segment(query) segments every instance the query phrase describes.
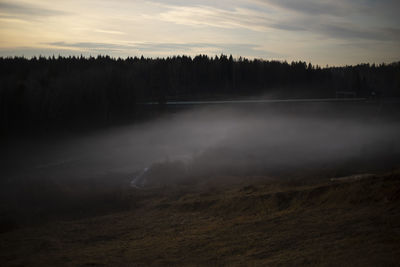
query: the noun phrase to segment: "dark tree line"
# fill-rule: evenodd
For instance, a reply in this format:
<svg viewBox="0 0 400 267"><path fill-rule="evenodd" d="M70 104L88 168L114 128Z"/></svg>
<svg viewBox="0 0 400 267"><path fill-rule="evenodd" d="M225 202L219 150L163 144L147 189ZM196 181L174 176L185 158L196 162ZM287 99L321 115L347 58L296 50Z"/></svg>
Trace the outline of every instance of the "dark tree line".
<svg viewBox="0 0 400 267"><path fill-rule="evenodd" d="M140 107L139 103L144 103L149 101L163 103L168 100L226 99L268 94L278 97L335 97L336 91L352 91L356 97L368 97L372 94L380 96L400 96L400 62L390 64L374 65L366 64L354 66L321 68L301 61L292 63L254 59L250 60L243 58L234 59L225 55L211 57L200 55L193 58L186 56L178 56L158 59L131 57L124 59L113 59L108 56L86 57L14 58L0 58L0 130L57 122L95 120L102 121L117 117L134 116Z"/></svg>

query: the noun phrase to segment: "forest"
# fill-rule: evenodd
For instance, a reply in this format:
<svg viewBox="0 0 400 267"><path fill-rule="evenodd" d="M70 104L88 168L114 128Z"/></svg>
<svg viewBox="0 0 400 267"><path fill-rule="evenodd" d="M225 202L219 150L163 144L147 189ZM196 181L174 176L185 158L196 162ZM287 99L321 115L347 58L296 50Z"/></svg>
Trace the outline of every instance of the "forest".
<svg viewBox="0 0 400 267"><path fill-rule="evenodd" d="M155 102L161 106L170 100L201 100L242 99L250 97L287 98L331 98L338 97L337 92L349 92L348 97L367 98L400 97L400 62L388 64L364 64L340 67L322 67L301 61L289 63L285 61L272 61L257 59L235 58L225 55L210 57L206 55L191 56L178 56L162 58L129 57L125 59L100 56L94 57L34 57L29 59L21 57L0 58L0 131L4 133L16 130L37 128L43 126L67 124L87 121L98 122L112 121L116 118L134 118L139 116L138 112L144 103Z"/></svg>

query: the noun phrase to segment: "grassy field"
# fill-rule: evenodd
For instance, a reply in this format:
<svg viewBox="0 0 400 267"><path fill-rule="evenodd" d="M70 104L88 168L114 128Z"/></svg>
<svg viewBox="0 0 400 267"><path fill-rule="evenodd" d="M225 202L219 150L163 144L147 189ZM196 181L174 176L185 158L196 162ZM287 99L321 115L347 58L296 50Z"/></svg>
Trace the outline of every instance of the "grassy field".
<svg viewBox="0 0 400 267"><path fill-rule="evenodd" d="M398 266L400 259L400 172L387 173L332 180L328 178L286 180L262 177L243 177L229 186L210 181L205 184L194 186L186 185L138 190L127 188L119 191L117 205L124 208L110 208L85 216L50 218L40 223L28 224L8 228L0 234L0 266L163 266L167 265L186 266L211 265L248 266L304 265L337 266ZM88 202L82 199L80 205L85 206ZM235 177L225 177L229 180Z"/></svg>

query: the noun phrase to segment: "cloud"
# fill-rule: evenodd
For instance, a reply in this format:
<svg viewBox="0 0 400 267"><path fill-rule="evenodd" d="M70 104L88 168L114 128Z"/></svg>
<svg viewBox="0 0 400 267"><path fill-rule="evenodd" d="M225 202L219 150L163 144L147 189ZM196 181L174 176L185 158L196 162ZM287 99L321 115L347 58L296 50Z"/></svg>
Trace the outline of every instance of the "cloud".
<svg viewBox="0 0 400 267"><path fill-rule="evenodd" d="M394 40L399 39L395 35L387 34L390 32L376 29L366 29L357 27L354 25L350 25L328 24L320 24L314 29L319 32L319 33L332 38L347 39L347 40L356 39L379 40L383 41L388 40Z"/></svg>
<svg viewBox="0 0 400 267"><path fill-rule="evenodd" d="M396 40L400 40L400 28L388 27L383 27L385 28L380 29L388 35L393 36L394 36Z"/></svg>
<svg viewBox="0 0 400 267"><path fill-rule="evenodd" d="M326 15L343 16L349 14L353 10L352 5L348 3L344 3L341 1L326 1L304 0L259 0L258 2L293 11L300 13L304 13L310 15Z"/></svg>
<svg viewBox="0 0 400 267"><path fill-rule="evenodd" d="M184 6L164 5L166 10L159 15L159 19L178 24L200 27L204 27L209 26L214 27L234 29L241 28L254 31L266 31L271 21L264 13L249 9L239 7L230 9L230 10L218 8L211 6Z"/></svg>
<svg viewBox="0 0 400 267"><path fill-rule="evenodd" d="M275 8L281 17L268 26L276 29L288 31L306 31L329 38L347 40L361 39L366 40L399 41L400 39L398 24L392 27L381 27L382 19L377 20L377 16L388 13L394 8L400 6L400 3L390 0L385 0L378 3L367 0L357 0L353 1L341 0L315 1L317 0L254 0L258 4L270 7ZM281 19L290 17L290 20Z"/></svg>
<svg viewBox="0 0 400 267"><path fill-rule="evenodd" d="M75 48L89 50L104 49L113 50L117 50L124 49L122 50L131 49L135 47L130 45L115 44L111 43L91 42L76 42L72 43L60 42L51 42L46 44L54 47L71 48Z"/></svg>
<svg viewBox="0 0 400 267"><path fill-rule="evenodd" d="M138 0L132 1L116 0L112 3L106 0L97 0L94 8L92 0L72 0L68 2L50 2L46 0L0 0L0 38L4 41L0 46L7 49L14 45L16 55L21 52L20 47L45 49L86 54L109 54L113 57L144 54L151 57L176 55L217 54L232 54L237 56L311 60L320 64L343 61L347 63L349 51L339 45L346 44L374 44L358 53L355 63L364 61L374 52L377 59L379 54L390 54L381 47L388 47L393 58L398 58L396 46L400 46L400 17L397 13L400 4L398 0L238 0ZM332 49L342 50L342 60L332 55Z"/></svg>
<svg viewBox="0 0 400 267"><path fill-rule="evenodd" d="M50 9L35 5L23 3L0 2L0 16L5 17L33 18L47 17L54 16L67 15L68 13L64 11Z"/></svg>
<svg viewBox="0 0 400 267"><path fill-rule="evenodd" d="M162 0L150 0L149 2L154 3L152 4L157 4L164 7L169 6L169 7L173 6L180 7L199 7L203 6L211 7L224 10L234 10L236 7L245 5L249 4L247 0L236 0L234 4L233 4L231 0L221 0L217 1L213 0L166 0L168 1Z"/></svg>
<svg viewBox="0 0 400 267"><path fill-rule="evenodd" d="M96 29L93 31L100 33L110 34L115 35L123 35L126 33L119 31L110 30L100 29Z"/></svg>
<svg viewBox="0 0 400 267"><path fill-rule="evenodd" d="M308 29L300 24L292 23L281 21L282 22L278 22L270 24L269 26L275 29L287 31L304 31Z"/></svg>
<svg viewBox="0 0 400 267"><path fill-rule="evenodd" d="M141 50L180 50L184 49L203 48L215 48L220 49L233 48L250 49L254 49L258 46L254 45L248 44L224 44L202 43L142 43L140 44L135 44L135 47Z"/></svg>
<svg viewBox="0 0 400 267"><path fill-rule="evenodd" d="M276 30L291 32L306 31L310 33L336 39L348 39L383 40L388 41L399 40L398 35L398 29L394 27L385 29L363 25L357 21L345 18L335 19L334 16L345 16L353 12L356 5L342 2L319 2L308 0L287 1L269 0L263 2L302 13L304 16L295 16L280 12L278 16L261 10L256 10L239 7L233 8L229 10L217 8L210 6L202 6L194 5L184 6L164 5L166 11L162 12L159 16L161 20L183 25L197 27L214 27L230 29L244 29L259 32L267 33ZM326 15L330 15L334 18L327 18Z"/></svg>

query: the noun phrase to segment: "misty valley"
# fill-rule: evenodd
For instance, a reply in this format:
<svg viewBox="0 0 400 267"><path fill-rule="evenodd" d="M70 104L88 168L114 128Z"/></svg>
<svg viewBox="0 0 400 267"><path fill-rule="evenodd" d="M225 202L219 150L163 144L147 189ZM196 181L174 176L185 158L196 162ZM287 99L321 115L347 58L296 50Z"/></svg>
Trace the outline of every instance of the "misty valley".
<svg viewBox="0 0 400 267"><path fill-rule="evenodd" d="M0 0L0 267L153 266L400 266L400 0L111 0Z"/></svg>
<svg viewBox="0 0 400 267"><path fill-rule="evenodd" d="M243 105L239 104L193 107L178 110L174 107L168 108L155 118L143 122L127 125L111 126L100 129L82 132L58 132L54 136L38 135L33 138L20 137L10 138L4 152L10 153L3 159L7 162L1 170L11 177L7 180L30 179L24 176L58 179L85 178L105 175L114 172L134 177L135 173L147 168L151 171L153 165L162 164L180 165L188 172L188 176L208 175L218 171L222 174L237 173L253 175L293 169L310 168L317 166L334 166L353 161L370 161L366 166L373 168L386 163L389 167L399 153L399 127L395 108L397 104L388 104L383 109L378 103L326 103L322 102L312 103L286 103L254 105L250 104ZM158 177L160 183L168 183L168 177ZM177 166L177 174L181 171Z"/></svg>

